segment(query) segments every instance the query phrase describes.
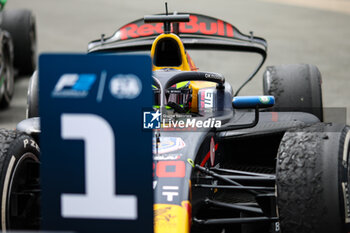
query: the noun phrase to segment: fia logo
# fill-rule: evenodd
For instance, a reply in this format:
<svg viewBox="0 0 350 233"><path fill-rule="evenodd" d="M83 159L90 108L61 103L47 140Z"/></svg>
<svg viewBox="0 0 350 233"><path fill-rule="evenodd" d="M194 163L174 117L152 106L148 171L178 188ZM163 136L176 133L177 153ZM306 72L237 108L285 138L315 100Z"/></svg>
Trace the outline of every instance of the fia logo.
<svg viewBox="0 0 350 233"><path fill-rule="evenodd" d="M87 96L89 92L89 91L96 80L96 75L94 74L76 74L72 73L74 74L63 74L60 78L56 84L54 89L52 92L52 96L57 97L71 97L82 98Z"/></svg>
<svg viewBox="0 0 350 233"><path fill-rule="evenodd" d="M156 112L144 112L143 115L143 128L146 129L159 129L161 126L161 118L160 120L161 112L160 114L158 109Z"/></svg>
<svg viewBox="0 0 350 233"><path fill-rule="evenodd" d="M142 90L142 84L140 80L136 75L132 74L119 74L111 78L110 85L110 91L113 96L118 99L133 99L137 97L138 97Z"/></svg>

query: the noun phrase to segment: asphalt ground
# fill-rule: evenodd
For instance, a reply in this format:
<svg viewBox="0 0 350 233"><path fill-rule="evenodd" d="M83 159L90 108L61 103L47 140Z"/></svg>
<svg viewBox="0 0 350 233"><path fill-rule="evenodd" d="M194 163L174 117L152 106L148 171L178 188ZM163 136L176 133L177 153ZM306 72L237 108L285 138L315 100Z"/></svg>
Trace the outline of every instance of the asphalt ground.
<svg viewBox="0 0 350 233"><path fill-rule="evenodd" d="M168 0L169 11L190 12L205 14L228 21L247 34L252 30L256 36L265 37L269 45L268 57L264 66L252 82L241 91L241 95L255 95L262 94L262 76L266 66L282 64L309 63L318 66L322 74L323 80L323 102L326 109L326 121L346 121L350 124L350 84L349 80L350 62L350 0L335 0L331 1L319 0L306 1L292 0L237 0L233 1L225 0L208 1L200 0ZM119 27L144 15L164 12L164 0L136 0L132 1L120 0L32 0L28 1L18 0L9 0L5 9L25 8L30 9L36 14L38 41L38 53L49 52L85 52L89 41L100 37L102 33L110 35ZM199 56L194 53L194 60L201 69L223 73L235 89L244 81L250 70L245 73L241 71L254 66L250 63L257 62L255 58L239 56L235 58L226 53L215 54L211 53L205 53ZM25 118L26 96L29 77L17 78L14 98L9 109L0 112L0 128L14 128L17 122Z"/></svg>

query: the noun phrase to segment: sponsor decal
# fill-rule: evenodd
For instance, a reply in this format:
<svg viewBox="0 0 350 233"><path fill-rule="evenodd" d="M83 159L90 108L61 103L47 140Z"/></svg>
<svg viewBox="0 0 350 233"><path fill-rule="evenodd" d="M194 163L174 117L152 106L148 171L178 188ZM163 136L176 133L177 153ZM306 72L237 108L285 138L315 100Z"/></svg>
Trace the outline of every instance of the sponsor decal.
<svg viewBox="0 0 350 233"><path fill-rule="evenodd" d="M59 79L55 86L53 91L52 92L52 96L55 97L64 97L83 98L87 96L91 88L95 82L96 80L96 75L94 74L82 74L72 73L70 74L63 74Z"/></svg>
<svg viewBox="0 0 350 233"><path fill-rule="evenodd" d="M220 80L221 79L219 75L214 73L205 73L205 78L209 79L213 79Z"/></svg>
<svg viewBox="0 0 350 233"><path fill-rule="evenodd" d="M212 89L208 89L206 90L202 90L200 94L200 108L202 109L209 108L213 108L214 96L213 91Z"/></svg>
<svg viewBox="0 0 350 233"><path fill-rule="evenodd" d="M24 140L23 141L23 147L26 148L28 147L26 146L31 146L31 147L36 149L36 150L40 152L40 148L39 147L35 141L31 139L29 140L30 139L26 139Z"/></svg>
<svg viewBox="0 0 350 233"><path fill-rule="evenodd" d="M160 208L156 208L154 211L154 214L157 219L158 217L158 220L163 221L170 222L175 216L171 214L171 210L172 208L171 206L167 206L167 207Z"/></svg>
<svg viewBox="0 0 350 233"><path fill-rule="evenodd" d="M171 202L175 199L173 198L179 195L178 189L179 191L179 187L177 186L163 186L162 189L162 196L165 196L167 201L170 202Z"/></svg>
<svg viewBox="0 0 350 233"><path fill-rule="evenodd" d="M185 147L185 142L179 137L160 137L159 139L160 141L158 142L157 143L155 138L153 138L153 153L156 154L163 154L173 152L181 149Z"/></svg>
<svg viewBox="0 0 350 233"><path fill-rule="evenodd" d="M232 25L217 19L204 16L196 15L190 15L190 22L179 22L179 32L183 34L198 34L213 35L225 37L234 37L234 30ZM117 36L122 40L130 39L135 38L156 35L163 33L163 23L150 23L144 24L143 21L138 21L124 26L117 32ZM173 28L171 31L173 32Z"/></svg>
<svg viewBox="0 0 350 233"><path fill-rule="evenodd" d="M180 23L180 33L197 33L209 35L217 35L222 36L233 37L233 29L231 25L223 22L224 21L218 20L211 20L206 22L199 19L199 16L194 15L190 15L190 22L184 23ZM225 31L226 28L226 33Z"/></svg>
<svg viewBox="0 0 350 233"><path fill-rule="evenodd" d="M204 106L206 108L212 108L213 106L213 92L208 90L209 91L205 91Z"/></svg>
<svg viewBox="0 0 350 233"><path fill-rule="evenodd" d="M87 97L97 78L96 74L86 74L68 73L62 75L57 82L51 94L52 97L75 98L83 98ZM111 78L109 85L109 90L112 96L118 99L133 99L137 98L140 94L142 90L142 84L140 80L136 75L132 74L118 74ZM107 73L104 70L101 74L97 96L96 100L101 103L104 90Z"/></svg>
<svg viewBox="0 0 350 233"><path fill-rule="evenodd" d="M172 205L156 204L154 208L154 232L158 233L162 232L163 233L168 232L166 233L173 232L177 232L176 229L178 224L181 224L177 214L177 206Z"/></svg>
<svg viewBox="0 0 350 233"><path fill-rule="evenodd" d="M259 98L260 102L264 104L268 104L270 101L270 100L269 96L259 96Z"/></svg>
<svg viewBox="0 0 350 233"><path fill-rule="evenodd" d="M158 109L157 111L147 112L143 112L143 128L146 129L159 129L161 126L161 122L160 117L161 115Z"/></svg>
<svg viewBox="0 0 350 233"><path fill-rule="evenodd" d="M154 232L159 233L176 233L180 232L184 233L188 233L190 229L190 225L189 218L190 218L188 209L185 207L185 203L183 201L184 205L182 206L166 204L154 204Z"/></svg>
<svg viewBox="0 0 350 233"><path fill-rule="evenodd" d="M136 75L132 74L119 74L111 78L110 85L109 84L110 91L112 95L113 96L118 99L133 99L137 98L140 94L142 90L142 84L140 80Z"/></svg>
<svg viewBox="0 0 350 233"><path fill-rule="evenodd" d="M156 166L156 175L161 178L164 177L170 177L181 178L185 177L186 170L184 161L159 161Z"/></svg>
<svg viewBox="0 0 350 233"><path fill-rule="evenodd" d="M181 158L182 156L182 154L155 154L153 158L155 160L177 160Z"/></svg>

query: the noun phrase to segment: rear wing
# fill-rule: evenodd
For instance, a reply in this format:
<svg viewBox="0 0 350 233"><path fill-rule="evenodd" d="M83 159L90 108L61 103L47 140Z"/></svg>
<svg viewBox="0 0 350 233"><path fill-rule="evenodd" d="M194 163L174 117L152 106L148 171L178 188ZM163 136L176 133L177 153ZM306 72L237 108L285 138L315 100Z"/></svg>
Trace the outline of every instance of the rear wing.
<svg viewBox="0 0 350 233"><path fill-rule="evenodd" d="M171 32L179 35L183 42L186 49L226 49L235 42L237 46L240 45L247 47L256 45L266 52L267 46L265 39L241 33L236 27L222 20L208 16L199 14L189 13L190 17L190 21L188 22L172 23ZM88 46L88 52L92 52L104 50L116 50L131 51L146 50L150 49L154 39L157 36L164 33L163 23L145 23L143 18L134 21L118 29L111 37L105 38L101 35L101 39L90 42ZM180 16L185 13L179 13Z"/></svg>
<svg viewBox="0 0 350 233"><path fill-rule="evenodd" d="M243 84L238 89L235 93L235 97L240 91L256 74L265 62L267 54L267 43L265 39L253 35L253 33L246 35L242 33L234 26L222 20L201 14L187 13L189 16L189 22L171 22L170 32L177 34L181 39L184 45L185 49L214 50L218 50L244 52L257 53L263 57L261 61ZM103 34L100 39L93 41L88 44L88 53L103 52L121 52L144 51L150 51L154 40L160 34L164 33L163 23L145 23L145 19L148 22L147 18L155 18L158 16L145 16L145 18L136 20L120 28L111 37L105 38ZM178 13L179 17L185 13Z"/></svg>

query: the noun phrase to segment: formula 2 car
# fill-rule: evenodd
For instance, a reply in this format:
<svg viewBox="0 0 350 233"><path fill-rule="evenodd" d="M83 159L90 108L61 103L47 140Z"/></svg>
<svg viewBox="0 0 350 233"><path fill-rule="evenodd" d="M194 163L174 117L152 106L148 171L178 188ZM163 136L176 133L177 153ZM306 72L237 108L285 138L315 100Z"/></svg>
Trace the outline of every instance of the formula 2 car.
<svg viewBox="0 0 350 233"><path fill-rule="evenodd" d="M150 52L153 62L154 119L147 126L154 128L153 156L154 160L154 232L282 232L305 233L348 232L350 215L349 206L349 153L350 135L349 126L323 122L321 86L321 75L314 65L285 65L268 67L263 76L264 96L238 96L239 91L259 70L266 59L267 43L263 38L243 34L234 26L219 19L193 13L147 16L123 26L112 36L94 41L89 44L89 53L107 53ZM39 204L40 192L38 172L39 162L39 150L38 77L34 75L29 86L28 105L28 118L18 124L16 131L0 130L0 157L0 184L2 229L32 229L40 226ZM189 55L191 49L255 53L263 56L261 61L245 83L235 92L220 73L199 71ZM161 114L162 118L159 122L153 121Z"/></svg>
<svg viewBox="0 0 350 233"><path fill-rule="evenodd" d="M3 10L7 0L2 0L0 3L0 46L1 44L0 53L1 57L0 62L0 109L8 107L14 92L14 80L16 75L31 75L36 67L36 29L35 18L32 12L24 9L8 10Z"/></svg>

